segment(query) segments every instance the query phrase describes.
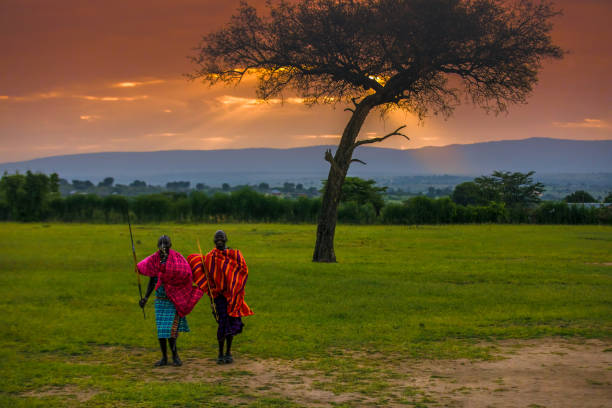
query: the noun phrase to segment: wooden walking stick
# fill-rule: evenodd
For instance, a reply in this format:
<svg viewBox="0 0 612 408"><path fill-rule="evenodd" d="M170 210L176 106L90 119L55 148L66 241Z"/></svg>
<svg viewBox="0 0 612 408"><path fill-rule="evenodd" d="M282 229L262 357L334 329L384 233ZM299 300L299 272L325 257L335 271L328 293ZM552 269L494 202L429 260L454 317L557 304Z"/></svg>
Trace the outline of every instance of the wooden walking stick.
<svg viewBox="0 0 612 408"><path fill-rule="evenodd" d="M132 249L134 264L135 271L137 276L138 287L141 301L143 300L142 290L141 283L140 274L138 270L137 263L138 265L135 249L133 237L129 215L129 210L128 208L127 215L128 223L130 234ZM143 318L146 319L146 316L144 307L142 307L143 314Z"/></svg>
<svg viewBox="0 0 612 408"><path fill-rule="evenodd" d="M214 301L212 296L212 292L210 286L210 277L207 269L205 263L204 259L199 240L199 238L197 238L197 243L199 251L201 258L202 266L202 270L206 278L211 306L212 311L214 317L217 322L219 322L219 318Z"/></svg>

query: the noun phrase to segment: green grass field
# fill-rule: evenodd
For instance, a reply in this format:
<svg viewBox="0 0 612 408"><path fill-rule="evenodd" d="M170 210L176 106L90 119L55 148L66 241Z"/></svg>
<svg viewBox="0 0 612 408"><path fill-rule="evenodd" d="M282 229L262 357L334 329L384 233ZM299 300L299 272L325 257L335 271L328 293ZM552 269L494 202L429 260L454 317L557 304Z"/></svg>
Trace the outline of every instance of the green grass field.
<svg viewBox="0 0 612 408"><path fill-rule="evenodd" d="M311 263L315 225L234 224L223 226L229 237L228 245L242 250L250 269L245 298L256 314L245 319L245 332L235 339L235 377L252 375L240 370L240 360L298 360L303 367L323 374L341 373L331 391L338 387L373 396L389 387L384 376L375 375L379 367L361 364L357 355L374 353L401 358L443 359L448 358L489 359L491 344L500 339L560 336L611 339L612 332L612 227L497 225L398 227L378 226L339 226L336 236L337 265ZM0 368L0 406L233 406L231 398L239 394L242 406L298 406L289 398L281 398L267 392L241 389L226 380L179 382L181 371L164 376L150 368L158 356L152 301L147 307L146 321L137 305L138 293L127 226L104 225L36 224L2 223L0 249ZM140 225L133 228L139 260L156 250L157 237L163 233L172 236L173 248L186 255L197 251L196 237L208 251L216 225ZM182 373L190 373L190 358L210 359L216 357L216 329L207 299L203 299L188 317L191 331L178 338L179 351L185 363ZM77 397L93 389L91 397ZM65 390L55 394L44 390Z"/></svg>

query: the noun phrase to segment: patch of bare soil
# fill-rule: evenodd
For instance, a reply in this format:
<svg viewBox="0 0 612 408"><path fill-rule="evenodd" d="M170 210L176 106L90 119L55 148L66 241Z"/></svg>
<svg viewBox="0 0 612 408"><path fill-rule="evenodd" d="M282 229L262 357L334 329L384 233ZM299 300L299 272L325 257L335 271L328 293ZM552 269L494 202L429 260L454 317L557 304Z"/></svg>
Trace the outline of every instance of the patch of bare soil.
<svg viewBox="0 0 612 408"><path fill-rule="evenodd" d="M345 393L337 394L317 388L315 382L321 380L321 375L314 371L302 370L295 367L301 362L271 359L261 360L254 360L244 359L236 356L236 361L231 364L218 365L215 359L204 359L190 358L184 359L184 365L180 367L167 366L153 369L154 373L163 373L166 378L170 375L173 380L189 382L205 382L231 385L241 390L247 395L275 397L289 399L298 404L310 407L327 407L333 403L340 404L344 403L352 406L367 405L372 405L376 399L357 393ZM236 405L242 403L249 402L249 396L226 402Z"/></svg>
<svg viewBox="0 0 612 408"><path fill-rule="evenodd" d="M53 387L42 390L30 391L22 394L23 396L28 397L44 398L45 397L62 397L67 398L81 402L85 402L89 400L99 393L94 389L84 390L72 385L60 387Z"/></svg>
<svg viewBox="0 0 612 408"><path fill-rule="evenodd" d="M304 367L319 367L311 362L268 359L257 360L245 358L236 353L234 364L216 365L216 359L191 358L188 351L182 354L184 365L180 367L141 368L142 380L156 381L162 378L166 381L203 382L229 385L237 390L234 397L222 401L233 406L251 402L262 397L273 397L287 399L305 407L328 407L340 404L353 407L404 407L408 406L429 407L503 408L507 407L538 408L612 408L612 343L598 340L574 341L555 338L523 341L515 340L482 345L496 347L496 358L490 361L409 359L398 356L375 355L346 352L344 358L352 359L356 362L348 372L324 372ZM85 403L98 393L94 390L84 390L70 385L28 392L24 396L38 397L59 396ZM141 367L142 357L131 363Z"/></svg>
<svg viewBox="0 0 612 408"><path fill-rule="evenodd" d="M563 407L573 408L612 407L612 349L609 344L594 339L579 344L557 339L503 342L500 346L502 360L473 362L467 360L410 362L402 364L401 371L409 375L408 384L425 391L444 406L461 407Z"/></svg>
<svg viewBox="0 0 612 408"><path fill-rule="evenodd" d="M500 408L507 407L612 408L612 344L597 340L574 342L561 339L545 339L524 341L505 341L497 344L498 358L492 361L448 360L380 359L380 356L373 356L372 366L380 367L380 380L390 385L379 392L363 394L358 392L334 392L321 389L320 384L334 382L334 377L297 368L304 362L290 362L279 360L250 360L237 358L234 364L218 366L213 359L191 359L181 368L163 368L177 371L177 377L184 381L205 381L231 384L242 389L246 394L287 398L301 405L317 407L345 404L352 406L402 406L495 407Z"/></svg>

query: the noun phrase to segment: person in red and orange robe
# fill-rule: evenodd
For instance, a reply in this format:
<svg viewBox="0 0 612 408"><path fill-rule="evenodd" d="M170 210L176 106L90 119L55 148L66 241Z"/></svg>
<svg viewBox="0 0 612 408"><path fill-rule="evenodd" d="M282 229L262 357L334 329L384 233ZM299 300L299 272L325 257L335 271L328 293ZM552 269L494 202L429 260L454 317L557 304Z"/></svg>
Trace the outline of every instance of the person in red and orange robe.
<svg viewBox="0 0 612 408"><path fill-rule="evenodd" d="M192 269L194 283L213 299L214 308L213 313L218 324L217 337L219 348L219 352L217 360L217 364L226 364L234 362L231 351L233 337L242 332L244 325L241 318L252 315L253 312L244 300L246 283L248 276L248 269L244 258L239 250L226 247L227 237L224 231L220 230L214 234L215 248L204 256L204 263L200 254L190 254L187 259ZM227 349L224 355L224 343Z"/></svg>

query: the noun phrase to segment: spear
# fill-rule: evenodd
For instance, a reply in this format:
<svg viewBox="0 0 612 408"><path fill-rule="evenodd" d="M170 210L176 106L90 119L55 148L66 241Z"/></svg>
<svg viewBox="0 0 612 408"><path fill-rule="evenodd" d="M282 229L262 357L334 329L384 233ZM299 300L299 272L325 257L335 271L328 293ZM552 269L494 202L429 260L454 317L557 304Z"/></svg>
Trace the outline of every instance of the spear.
<svg viewBox="0 0 612 408"><path fill-rule="evenodd" d="M209 296L213 315L216 321L219 322L219 318L217 313L216 306L213 300L211 291L210 284L209 274L206 268L202 251L199 240L199 238L197 238L197 243L200 255L201 256L202 268L203 273L205 274L207 283Z"/></svg>
<svg viewBox="0 0 612 408"><path fill-rule="evenodd" d="M129 214L129 208L127 212L127 217L130 234L134 264L135 271L137 276L138 287L141 301L143 299L140 275L137 265L137 258L136 256L134 243ZM143 318L146 319L146 316L145 311L143 306L142 308L143 314Z"/></svg>

